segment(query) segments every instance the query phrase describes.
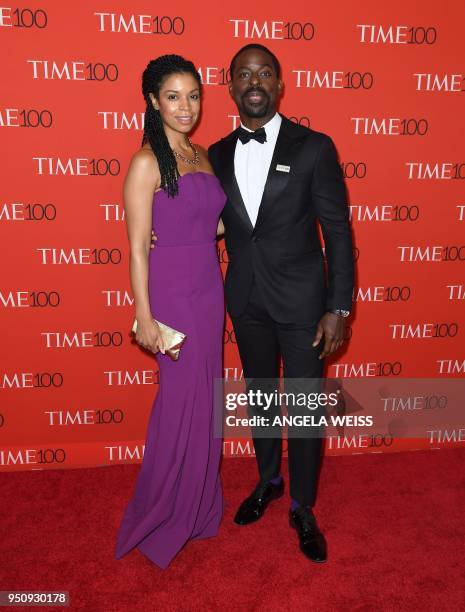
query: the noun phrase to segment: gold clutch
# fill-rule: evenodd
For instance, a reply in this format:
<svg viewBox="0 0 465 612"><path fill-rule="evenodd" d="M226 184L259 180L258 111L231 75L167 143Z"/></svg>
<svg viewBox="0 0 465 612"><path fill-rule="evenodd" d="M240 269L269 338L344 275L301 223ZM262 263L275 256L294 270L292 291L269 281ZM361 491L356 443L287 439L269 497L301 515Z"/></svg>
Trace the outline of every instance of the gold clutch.
<svg viewBox="0 0 465 612"><path fill-rule="evenodd" d="M177 360L179 358L180 350L184 341L186 338L185 334L166 325L155 319L153 319L158 325L160 330L165 349L165 353L173 360ZM131 331L136 334L137 328L137 320L135 318Z"/></svg>

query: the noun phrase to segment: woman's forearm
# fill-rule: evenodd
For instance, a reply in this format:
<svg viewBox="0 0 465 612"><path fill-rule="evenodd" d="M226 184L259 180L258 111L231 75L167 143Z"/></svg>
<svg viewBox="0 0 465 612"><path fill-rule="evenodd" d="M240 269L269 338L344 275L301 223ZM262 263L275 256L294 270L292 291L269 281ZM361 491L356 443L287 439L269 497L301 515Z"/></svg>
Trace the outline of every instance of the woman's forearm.
<svg viewBox="0 0 465 612"><path fill-rule="evenodd" d="M148 257L150 248L146 251L140 250L130 253L130 260L129 264L130 272L130 279L135 305L135 315L138 321L152 318L150 306L148 287Z"/></svg>

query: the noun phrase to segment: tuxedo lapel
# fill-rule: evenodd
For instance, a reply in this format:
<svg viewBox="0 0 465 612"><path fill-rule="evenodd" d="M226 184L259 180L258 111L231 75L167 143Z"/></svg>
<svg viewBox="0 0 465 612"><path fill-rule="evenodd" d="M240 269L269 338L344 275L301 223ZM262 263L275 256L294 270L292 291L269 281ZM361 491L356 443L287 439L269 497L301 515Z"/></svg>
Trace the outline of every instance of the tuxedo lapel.
<svg viewBox="0 0 465 612"><path fill-rule="evenodd" d="M292 172L292 155L293 146L297 142L289 128L289 123L293 124L283 116L282 122L271 161L261 202L259 208L255 228L259 226L270 212L274 204L282 195L288 183L290 175ZM278 170L276 166L287 167L288 171Z"/></svg>
<svg viewBox="0 0 465 612"><path fill-rule="evenodd" d="M221 159L218 170L223 188L233 208L245 224L250 232L254 230L244 203L235 174L234 163L235 150L237 141L237 130L222 142Z"/></svg>

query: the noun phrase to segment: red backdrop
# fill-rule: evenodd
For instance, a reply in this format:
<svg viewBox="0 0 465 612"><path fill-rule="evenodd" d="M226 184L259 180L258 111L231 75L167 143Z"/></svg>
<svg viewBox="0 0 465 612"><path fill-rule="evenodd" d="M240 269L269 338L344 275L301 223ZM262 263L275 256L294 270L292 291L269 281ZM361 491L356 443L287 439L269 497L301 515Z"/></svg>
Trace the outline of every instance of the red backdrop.
<svg viewBox="0 0 465 612"><path fill-rule="evenodd" d="M140 90L141 73L149 60L163 53L179 53L195 61L205 82L203 117L194 139L205 146L234 129L237 112L224 83L231 54L253 40L269 46L281 59L286 87L280 110L293 119L332 135L339 152L349 191L356 248L357 278L349 346L328 364L327 376L463 377L465 372L464 327L465 198L464 194L463 119L464 77L462 31L465 14L462 0L442 4L397 0L381 4L368 1L331 3L283 3L272 0L261 10L249 2L203 4L180 1L161 4L115 0L108 2L4 2L0 10L0 35L2 43L2 93L0 107L2 171L0 218L3 272L1 282L2 348L0 426L0 470L37 469L140 461L146 424L158 383L157 362L131 341L129 330L134 315L128 270L128 251L121 190L129 159L140 144L144 105ZM436 440L397 440L332 444L329 453L372 452L448 446L465 440L465 429ZM231 323L227 319L225 335L225 378L241 374ZM250 454L251 443L226 441L225 455ZM218 252L224 270L227 264L223 243Z"/></svg>

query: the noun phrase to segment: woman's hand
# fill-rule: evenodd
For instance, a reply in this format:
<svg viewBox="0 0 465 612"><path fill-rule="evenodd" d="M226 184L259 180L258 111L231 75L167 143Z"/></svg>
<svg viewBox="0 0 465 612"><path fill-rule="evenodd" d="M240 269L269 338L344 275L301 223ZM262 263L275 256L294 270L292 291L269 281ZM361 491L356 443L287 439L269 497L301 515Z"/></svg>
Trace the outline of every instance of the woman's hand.
<svg viewBox="0 0 465 612"><path fill-rule="evenodd" d="M135 338L136 342L146 349L154 353L159 351L163 354L165 354L165 350L159 326L153 319L137 321L137 329Z"/></svg>
<svg viewBox="0 0 465 612"><path fill-rule="evenodd" d="M153 228L151 231L151 243L150 247L152 250L155 246L156 240L157 240L157 236L155 234Z"/></svg>

